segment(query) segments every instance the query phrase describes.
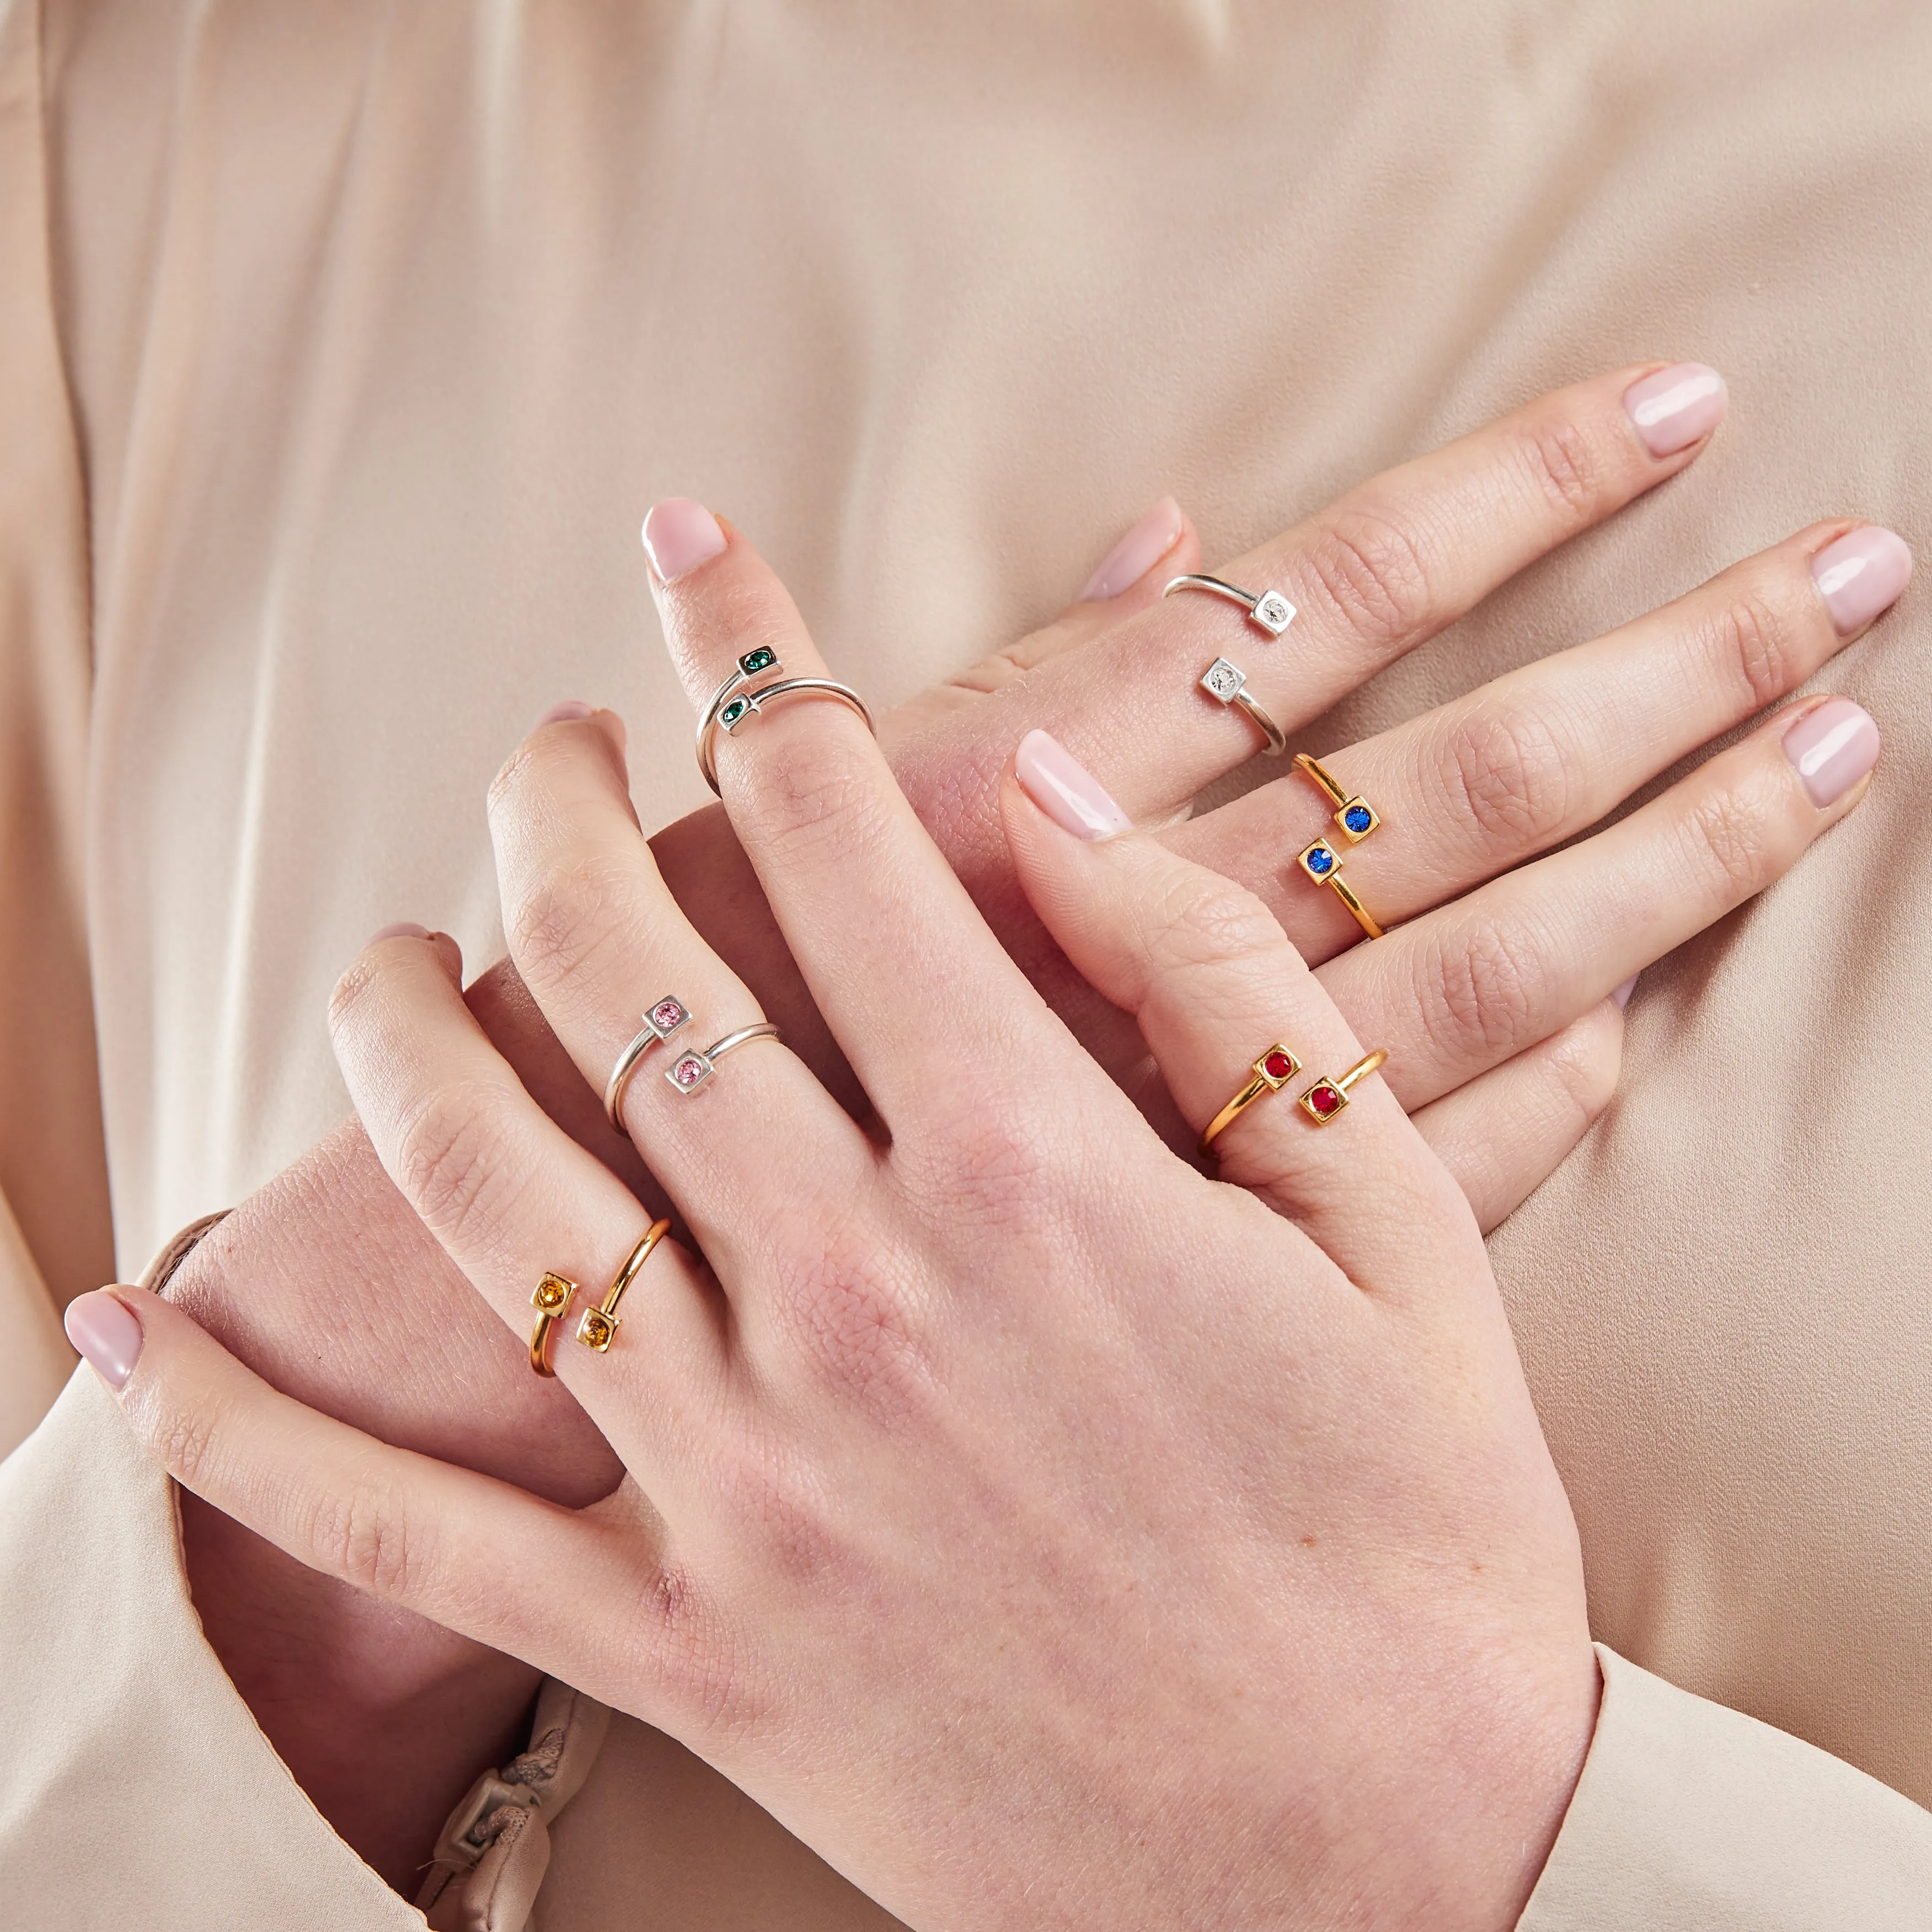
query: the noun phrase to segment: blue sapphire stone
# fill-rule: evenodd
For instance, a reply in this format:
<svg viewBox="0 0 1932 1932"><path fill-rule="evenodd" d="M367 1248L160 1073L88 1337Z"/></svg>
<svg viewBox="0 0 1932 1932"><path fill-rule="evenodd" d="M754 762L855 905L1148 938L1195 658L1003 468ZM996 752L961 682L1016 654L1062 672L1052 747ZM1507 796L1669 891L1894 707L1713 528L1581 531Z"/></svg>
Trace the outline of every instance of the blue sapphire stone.
<svg viewBox="0 0 1932 1932"><path fill-rule="evenodd" d="M1307 862L1308 868L1316 875L1325 875L1335 863L1334 855L1325 848L1318 848L1309 854Z"/></svg>
<svg viewBox="0 0 1932 1932"><path fill-rule="evenodd" d="M1365 806L1358 805L1348 808L1345 814L1345 825L1348 830L1358 835L1366 832L1372 822L1371 814Z"/></svg>

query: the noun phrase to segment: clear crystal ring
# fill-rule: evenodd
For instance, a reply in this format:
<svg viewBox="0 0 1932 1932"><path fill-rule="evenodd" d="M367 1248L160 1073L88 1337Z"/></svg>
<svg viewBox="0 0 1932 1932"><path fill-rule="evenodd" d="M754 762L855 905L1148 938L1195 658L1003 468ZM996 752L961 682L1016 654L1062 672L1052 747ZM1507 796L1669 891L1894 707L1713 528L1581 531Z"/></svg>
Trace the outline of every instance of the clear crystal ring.
<svg viewBox="0 0 1932 1932"><path fill-rule="evenodd" d="M1208 574L1187 574L1171 579L1163 588L1163 597L1186 589L1200 591L1236 604L1242 609L1250 622L1270 638L1279 638L1294 620L1297 608L1278 590L1254 593Z"/></svg>
<svg viewBox="0 0 1932 1932"><path fill-rule="evenodd" d="M826 678L804 677L783 679L750 691L741 688L750 676L763 670L782 670L769 649L760 649L739 658L737 671L721 686L699 722L695 746L700 771L714 794L719 792L715 759L715 736L721 728L728 736L773 702L794 697L829 698L846 705L864 721L868 729L874 729L869 710L856 692L841 682ZM760 660L750 672L745 669L755 660Z"/></svg>
<svg viewBox="0 0 1932 1932"><path fill-rule="evenodd" d="M1267 755L1279 755L1286 749L1286 736L1268 712L1246 692L1245 673L1226 658L1216 658L1198 680L1199 688L1223 705L1238 709L1261 730L1266 742L1264 749Z"/></svg>
<svg viewBox="0 0 1932 1932"><path fill-rule="evenodd" d="M654 1044L668 1039L690 1021L688 1009L675 996L666 995L656 1000L645 1012L642 1026L620 1054L608 1081L604 1094L604 1110L611 1125L620 1133L626 1132L620 1112L625 1090L639 1062Z"/></svg>
<svg viewBox="0 0 1932 1932"><path fill-rule="evenodd" d="M781 1040L778 1026L769 1022L762 1022L731 1032L703 1051L689 1050L680 1054L666 1070L664 1078L679 1093L693 1094L710 1082L721 1058L742 1046L758 1040Z"/></svg>

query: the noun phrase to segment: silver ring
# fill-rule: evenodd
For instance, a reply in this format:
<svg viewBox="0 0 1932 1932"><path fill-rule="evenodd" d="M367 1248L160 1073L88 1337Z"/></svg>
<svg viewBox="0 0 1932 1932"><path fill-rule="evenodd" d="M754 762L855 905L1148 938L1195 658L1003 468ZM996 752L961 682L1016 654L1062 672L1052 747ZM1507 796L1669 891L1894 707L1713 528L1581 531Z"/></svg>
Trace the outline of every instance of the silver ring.
<svg viewBox="0 0 1932 1932"><path fill-rule="evenodd" d="M1278 757L1286 749L1286 734L1265 710L1245 689L1245 674L1226 658L1216 658L1198 680L1199 688L1224 706L1232 706L1242 711L1262 731L1266 741L1265 754Z"/></svg>
<svg viewBox="0 0 1932 1932"><path fill-rule="evenodd" d="M604 1110L611 1126L620 1133L627 1133L620 1114L624 1092L639 1062L652 1045L668 1039L690 1021L689 1010L674 996L665 995L654 1003L644 1015L643 1025L620 1056L608 1079L604 1094Z"/></svg>
<svg viewBox="0 0 1932 1932"><path fill-rule="evenodd" d="M1229 602L1241 608L1252 623L1270 638L1279 638L1294 620L1297 608L1279 591L1270 590L1258 593L1247 591L1220 579L1205 574L1190 574L1178 576L1168 582L1162 590L1163 597L1182 590L1197 590Z"/></svg>
<svg viewBox="0 0 1932 1932"><path fill-rule="evenodd" d="M693 1049L680 1054L665 1072L664 1078L675 1090L686 1095L696 1091L711 1079L718 1060L742 1045L759 1039L781 1040L778 1026L769 1022L761 1022L729 1034L701 1052Z"/></svg>
<svg viewBox="0 0 1932 1932"><path fill-rule="evenodd" d="M869 710L856 692L843 684L827 678L802 677L783 680L748 692L737 688L743 678L726 681L709 706L697 729L697 758L700 772L715 794L719 792L714 754L716 732L722 728L728 736L772 700L794 696L821 696L836 699L859 715L870 730L875 730ZM781 668L773 658L767 668Z"/></svg>

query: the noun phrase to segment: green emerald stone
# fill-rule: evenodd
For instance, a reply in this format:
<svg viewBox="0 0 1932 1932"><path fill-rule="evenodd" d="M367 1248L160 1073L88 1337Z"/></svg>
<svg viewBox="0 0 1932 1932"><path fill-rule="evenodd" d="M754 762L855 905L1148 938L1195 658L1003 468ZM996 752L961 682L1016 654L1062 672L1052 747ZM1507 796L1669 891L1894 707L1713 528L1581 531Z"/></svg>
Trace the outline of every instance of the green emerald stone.
<svg viewBox="0 0 1932 1932"><path fill-rule="evenodd" d="M740 670L747 676L754 675L776 664L776 652L769 647L760 647L742 656L738 661Z"/></svg>
<svg viewBox="0 0 1932 1932"><path fill-rule="evenodd" d="M737 700L728 704L720 714L720 722L728 728L736 724L746 713L748 706L743 700Z"/></svg>

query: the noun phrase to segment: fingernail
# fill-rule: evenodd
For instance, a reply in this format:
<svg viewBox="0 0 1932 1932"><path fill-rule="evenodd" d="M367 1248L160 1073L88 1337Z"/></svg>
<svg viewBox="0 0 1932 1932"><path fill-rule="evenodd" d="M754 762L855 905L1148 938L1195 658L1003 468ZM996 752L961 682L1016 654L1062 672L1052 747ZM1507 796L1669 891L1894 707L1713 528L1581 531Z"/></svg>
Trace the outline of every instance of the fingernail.
<svg viewBox="0 0 1932 1932"><path fill-rule="evenodd" d="M721 553L727 547L724 535L716 518L700 503L689 499L670 498L653 506L643 525L643 541L653 568L661 581L668 584Z"/></svg>
<svg viewBox="0 0 1932 1932"><path fill-rule="evenodd" d="M1912 575L1913 561L1910 549L1898 534L1880 526L1864 526L1848 533L1819 552L1812 562L1812 574L1839 634L1849 635L1871 621L1898 599Z"/></svg>
<svg viewBox="0 0 1932 1932"><path fill-rule="evenodd" d="M372 945L387 940L404 937L427 940L433 937L428 929L415 922L400 922L386 926L372 934L365 944Z"/></svg>
<svg viewBox="0 0 1932 1932"><path fill-rule="evenodd" d="M104 1289L85 1293L68 1304L64 1314L64 1328L70 1342L113 1390L123 1388L138 1360L143 1340L140 1324L131 1310L112 1294Z"/></svg>
<svg viewBox="0 0 1932 1932"><path fill-rule="evenodd" d="M1831 806L1873 769L1880 754L1881 740L1875 721L1861 707L1848 699L1834 698L1809 712L1786 733L1782 741L1784 752L1814 804L1822 808Z"/></svg>
<svg viewBox="0 0 1932 1932"><path fill-rule="evenodd" d="M1066 830L1086 841L1106 838L1130 829L1130 821L1091 775L1057 740L1044 730L1033 730L1022 740L1016 757L1016 774L1022 788L1034 803Z"/></svg>
<svg viewBox="0 0 1932 1932"><path fill-rule="evenodd" d="M1613 989L1611 996L1620 1009L1626 1008L1640 975L1634 974Z"/></svg>
<svg viewBox="0 0 1932 1932"><path fill-rule="evenodd" d="M1685 362L1660 371L1638 382L1624 393L1624 405L1642 440L1653 457L1661 458L1678 452L1709 434L1723 418L1727 406L1727 389L1721 375L1706 365Z"/></svg>
<svg viewBox="0 0 1932 1932"><path fill-rule="evenodd" d="M538 718L531 729L538 730L557 722L581 721L592 716L593 707L581 700L566 700L554 706Z"/></svg>
<svg viewBox="0 0 1932 1932"><path fill-rule="evenodd" d="M1183 518L1179 505L1172 496L1163 496L1131 527L1103 560L1080 594L1079 602L1103 600L1118 596L1140 580L1175 544L1182 532Z"/></svg>

